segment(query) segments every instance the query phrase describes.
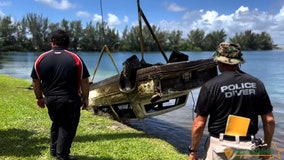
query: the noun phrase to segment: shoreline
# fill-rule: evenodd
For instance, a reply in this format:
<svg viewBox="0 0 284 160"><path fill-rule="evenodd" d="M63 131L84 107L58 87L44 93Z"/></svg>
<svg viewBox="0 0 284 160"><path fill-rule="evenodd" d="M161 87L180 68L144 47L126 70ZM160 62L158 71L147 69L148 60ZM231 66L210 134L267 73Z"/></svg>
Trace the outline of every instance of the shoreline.
<svg viewBox="0 0 284 160"><path fill-rule="evenodd" d="M149 118L144 119L139 121L133 121L132 123L126 124L135 129L140 130L148 134L166 141L175 147L179 152L183 154L187 154L188 150L188 146L190 145L191 135L191 129L193 118L192 108L197 100L199 89L195 89L191 91L193 92L192 97L189 97L187 104L183 107L177 110L157 116ZM281 110L282 106L284 107L284 105L278 102L276 102L271 99L272 104L274 108L277 108L277 110L273 112L276 120L276 125L273 139L272 143L274 148L273 148L278 154L278 150L282 149L284 150L284 143L282 142L284 138L284 114ZM207 135L208 137L207 125L199 147L200 149L200 156L204 154L203 143L204 145ZM259 119L259 129L258 136L263 137L263 135L261 123L261 119ZM279 152L279 155L284 158L284 151ZM9 76L13 78L18 78L8 75L3 74L1 75ZM31 81L24 78L19 78L27 81ZM26 86L27 88L30 86Z"/></svg>

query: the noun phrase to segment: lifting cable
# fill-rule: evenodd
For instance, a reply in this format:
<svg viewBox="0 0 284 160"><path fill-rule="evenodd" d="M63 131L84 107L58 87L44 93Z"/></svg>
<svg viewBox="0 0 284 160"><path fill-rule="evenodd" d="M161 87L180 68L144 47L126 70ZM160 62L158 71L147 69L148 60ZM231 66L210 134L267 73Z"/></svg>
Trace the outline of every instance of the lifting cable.
<svg viewBox="0 0 284 160"><path fill-rule="evenodd" d="M120 72L113 58L109 48L107 45L103 45L102 49L101 50L99 58L97 63L92 77L91 82L93 82L95 76L100 63L103 55L105 52L105 50L108 54L108 55L112 62L118 74L120 74ZM102 27L101 25L103 31L102 42L104 43L105 32L104 31L104 22L103 15L102 0L100 0L100 6L102 21L102 25L101 23ZM116 44L116 42L112 44L111 47Z"/></svg>
<svg viewBox="0 0 284 160"><path fill-rule="evenodd" d="M142 17L153 38L156 43L156 44L163 56L166 62L168 63L169 61L165 53L165 52L161 46L158 40L158 39L155 34L154 31L153 31L151 26L142 10L140 6L140 0L137 0L138 16L139 22L140 42L141 48L142 56L142 60L144 57L144 50L142 50L143 49L145 48L143 48L144 42L142 32L142 26L141 17Z"/></svg>

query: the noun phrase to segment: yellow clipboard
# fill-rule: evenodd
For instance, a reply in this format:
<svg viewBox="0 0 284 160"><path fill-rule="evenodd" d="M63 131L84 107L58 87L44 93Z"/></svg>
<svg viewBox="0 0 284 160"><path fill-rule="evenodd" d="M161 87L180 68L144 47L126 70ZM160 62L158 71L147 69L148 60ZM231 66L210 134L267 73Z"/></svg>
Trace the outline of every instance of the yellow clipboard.
<svg viewBox="0 0 284 160"><path fill-rule="evenodd" d="M229 115L228 117L226 126L225 135L236 136L247 136L247 133L250 122L250 120L249 118L233 115Z"/></svg>

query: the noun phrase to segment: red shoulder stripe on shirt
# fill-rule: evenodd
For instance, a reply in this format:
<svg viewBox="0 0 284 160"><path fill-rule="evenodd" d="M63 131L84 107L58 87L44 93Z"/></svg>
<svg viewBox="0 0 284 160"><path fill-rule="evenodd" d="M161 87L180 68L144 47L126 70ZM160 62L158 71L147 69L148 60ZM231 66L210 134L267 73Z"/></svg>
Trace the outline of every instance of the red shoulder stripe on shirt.
<svg viewBox="0 0 284 160"><path fill-rule="evenodd" d="M78 55L77 55L74 53L67 50L64 50L64 51L72 56L75 61L76 65L77 67L78 65L78 76L77 74L78 82L78 93L80 94L81 89L81 85L80 85L82 77L83 77L83 64L81 60Z"/></svg>
<svg viewBox="0 0 284 160"><path fill-rule="evenodd" d="M46 52L45 52L40 55L36 60L34 65L36 73L38 77L38 79L42 79L40 78L39 69L39 65L41 61L45 56L51 52L53 51L51 50Z"/></svg>

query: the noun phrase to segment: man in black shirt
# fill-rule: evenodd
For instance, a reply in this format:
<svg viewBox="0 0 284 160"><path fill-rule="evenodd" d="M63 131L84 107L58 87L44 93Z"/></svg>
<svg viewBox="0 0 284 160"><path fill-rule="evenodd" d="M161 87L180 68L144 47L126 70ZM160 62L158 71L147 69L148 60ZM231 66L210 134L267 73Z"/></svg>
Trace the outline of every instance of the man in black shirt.
<svg viewBox="0 0 284 160"><path fill-rule="evenodd" d="M35 62L31 75L33 82L34 91L37 101L38 106L43 109L46 105L48 109L48 113L52 121L51 132L51 139L50 152L51 156L55 157L59 160L64 160L77 159L69 155L72 142L75 136L80 117L80 108L82 105L84 110L88 107L89 85L89 73L84 63L79 56L74 53L67 50L69 43L69 36L64 30L58 30L51 36L51 45L52 49L40 55Z"/></svg>
<svg viewBox="0 0 284 160"><path fill-rule="evenodd" d="M267 145L266 148L270 148L272 139L274 132L275 123L272 111L273 109L269 97L263 84L260 80L240 70L239 64L245 62L238 44L224 42L219 44L214 55L214 60L217 62L219 70L221 74L204 84L201 88L198 99L197 105L195 109L196 114L192 127L192 140L191 145L189 148L190 152L189 156L189 160L198 159L198 155L197 150L205 128L208 116L209 116L208 129L210 136L207 140L205 151L205 159L212 160L212 159L243 158L250 158L248 159L259 158L255 156L246 157L246 154L241 155L237 155L233 149L250 150L254 137L258 131L258 116L261 115L264 132L264 140ZM246 136L234 135L226 135L227 122L229 115L239 116L249 119L249 122ZM229 146L230 148L230 152L225 153ZM243 125L241 123L236 125ZM236 128L238 126L232 126Z"/></svg>

